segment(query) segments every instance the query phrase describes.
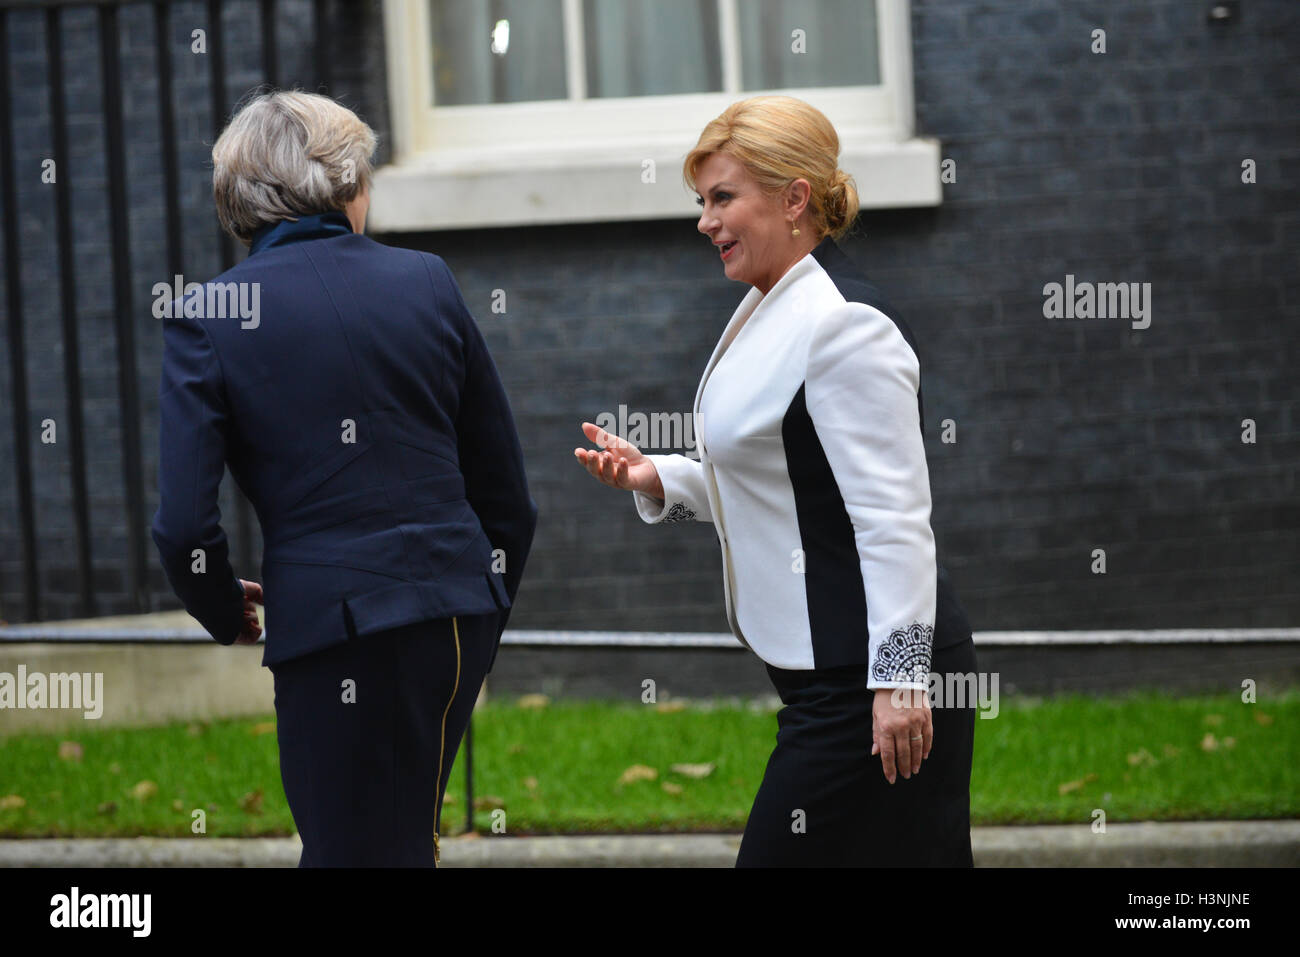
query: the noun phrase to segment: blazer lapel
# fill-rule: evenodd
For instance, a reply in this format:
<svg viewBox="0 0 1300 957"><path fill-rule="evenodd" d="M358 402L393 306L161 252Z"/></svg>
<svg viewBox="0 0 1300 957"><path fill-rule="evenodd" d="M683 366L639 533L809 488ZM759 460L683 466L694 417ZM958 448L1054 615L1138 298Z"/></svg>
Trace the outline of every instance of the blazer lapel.
<svg viewBox="0 0 1300 957"><path fill-rule="evenodd" d="M760 310L785 307L779 305L788 294L792 286L809 271L815 260L811 252L791 267L765 296L753 286L737 308L725 329L708 363L698 386L693 409L698 422L701 396L708 379L718 363L746 323L753 320L753 315Z"/></svg>

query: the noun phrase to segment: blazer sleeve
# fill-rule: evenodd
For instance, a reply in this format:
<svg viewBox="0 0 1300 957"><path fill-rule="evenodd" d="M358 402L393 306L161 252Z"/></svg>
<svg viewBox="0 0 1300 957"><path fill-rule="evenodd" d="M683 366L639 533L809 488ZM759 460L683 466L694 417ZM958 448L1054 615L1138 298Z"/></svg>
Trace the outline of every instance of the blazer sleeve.
<svg viewBox="0 0 1300 957"><path fill-rule="evenodd" d="M936 548L930 524L931 496L918 407L919 360L890 317L867 304L850 302L822 317L812 334L806 378L806 405L852 522L866 597L870 688L926 688L930 667L936 599Z"/></svg>
<svg viewBox="0 0 1300 957"><path fill-rule="evenodd" d="M230 564L227 538L220 525L219 488L225 469L227 432L229 419L218 356L200 320L180 315L181 303L173 303L173 318L164 318L164 342L160 396L159 505L152 522L151 533L159 552L166 578L186 610L222 645L232 645L242 630L244 591Z"/></svg>
<svg viewBox="0 0 1300 957"><path fill-rule="evenodd" d="M638 491L633 491L634 501L640 518L650 524L695 520L713 522L708 498L703 463L680 454L653 454L646 457L654 463L664 489L665 498L662 503L653 497Z"/></svg>
<svg viewBox="0 0 1300 957"><path fill-rule="evenodd" d="M536 528L538 509L529 492L521 446L509 401L488 348L451 271L441 259L435 259L451 291L455 325L463 338L464 382L455 426L460 464L467 498L494 550L500 549L504 557L502 584L512 606L515 600ZM498 639L509 616L509 609L503 609L499 621Z"/></svg>

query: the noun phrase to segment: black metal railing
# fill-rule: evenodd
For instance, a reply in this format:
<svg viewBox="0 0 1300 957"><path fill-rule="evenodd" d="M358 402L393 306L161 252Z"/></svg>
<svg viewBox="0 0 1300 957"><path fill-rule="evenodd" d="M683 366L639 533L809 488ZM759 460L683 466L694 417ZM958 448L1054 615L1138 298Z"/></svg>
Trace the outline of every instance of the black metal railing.
<svg viewBox="0 0 1300 957"><path fill-rule="evenodd" d="M138 296L133 289L123 97L120 12L152 10L162 195L161 234L165 236L167 278L197 267L186 251L180 196L182 181L177 132L173 60L179 52L173 31L173 2L11 0L0 5L0 196L5 212L2 229L5 296L17 541L22 574L21 620L38 622L48 617L40 564L42 542L35 491L31 386L26 356L30 316L23 289L23 236L18 224L19 164L31 158L16 154L14 101L19 91L11 81L11 24L15 17L43 17L46 85L44 92L48 99L48 143L41 152L55 160L53 244L58 273L57 294L67 420L59 435L67 437L70 490L68 512L75 545L76 615L92 618L103 611L96 585L86 442L86 397L79 338L78 275L74 254L74 224L77 220L69 168L69 106L65 74L77 66L65 64L64 17L68 10L94 10L100 62L101 111L106 175L103 186L110 235L111 285L107 292L111 304L116 368L115 406L121 433L120 460L126 545L119 564L123 570L126 611L141 613L151 610L150 568L136 328ZM229 99L222 0L207 0L206 8L184 3L188 14L200 13L207 44L207 82L214 141L234 105ZM294 5L310 15L314 35L301 43L311 44L309 75L295 78L300 87L330 92L329 0L302 0ZM278 9L286 4L271 0L260 0L251 29L260 32L262 81L274 86L282 81L276 26ZM239 567L256 568L252 508L236 487L232 544ZM219 272L237 262L236 245L222 233L216 220Z"/></svg>

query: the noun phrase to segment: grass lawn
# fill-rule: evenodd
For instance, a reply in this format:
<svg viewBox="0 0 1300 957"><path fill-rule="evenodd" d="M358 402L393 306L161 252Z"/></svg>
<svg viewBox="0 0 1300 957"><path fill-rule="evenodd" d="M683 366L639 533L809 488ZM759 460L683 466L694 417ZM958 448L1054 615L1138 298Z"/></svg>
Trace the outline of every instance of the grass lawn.
<svg viewBox="0 0 1300 957"><path fill-rule="evenodd" d="M1153 692L1106 698L1003 699L996 719L977 720L971 802L973 824L1088 823L1095 808L1105 809L1107 821L1300 817L1300 689L1245 705L1235 695L1171 698ZM534 709L495 701L481 708L474 718L476 827L488 833L499 808L508 833L711 831L741 831L776 735L776 713L735 704L670 708L598 702L558 702ZM0 836L190 836L194 810L203 809L208 836L288 835L295 829L280 783L274 717L136 729L96 728L91 722L71 733L0 736ZM456 760L444 808L444 832L463 831L465 818L463 761Z"/></svg>

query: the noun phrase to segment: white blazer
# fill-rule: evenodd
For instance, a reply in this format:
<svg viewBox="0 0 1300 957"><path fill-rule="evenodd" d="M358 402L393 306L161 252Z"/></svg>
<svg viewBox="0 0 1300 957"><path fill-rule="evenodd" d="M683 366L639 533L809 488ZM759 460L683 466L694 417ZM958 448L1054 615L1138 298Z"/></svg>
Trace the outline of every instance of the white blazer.
<svg viewBox="0 0 1300 957"><path fill-rule="evenodd" d="M698 461L682 455L652 455L664 488L664 501L634 491L637 513L648 523L694 520L713 522L721 546L728 622L737 638L771 666L789 670L868 665L868 688L926 687L935 635L937 567L928 472L922 436L919 361L910 332L829 237L782 276L766 296L753 287L733 314L705 369L693 405ZM951 644L971 634L962 612L939 644ZM960 609L950 595L945 607Z"/></svg>

